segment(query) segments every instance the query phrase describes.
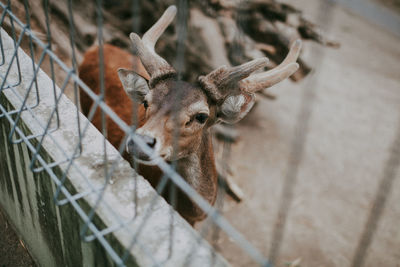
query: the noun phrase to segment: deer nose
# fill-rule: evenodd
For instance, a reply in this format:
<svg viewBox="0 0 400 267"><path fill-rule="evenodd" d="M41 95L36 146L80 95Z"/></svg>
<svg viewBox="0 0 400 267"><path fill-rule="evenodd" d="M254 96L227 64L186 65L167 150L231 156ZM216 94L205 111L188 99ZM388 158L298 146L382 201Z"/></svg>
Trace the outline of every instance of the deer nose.
<svg viewBox="0 0 400 267"><path fill-rule="evenodd" d="M142 138L145 142L150 148L154 148L156 144L157 141L156 138L148 136L144 135L146 136L141 136Z"/></svg>
<svg viewBox="0 0 400 267"><path fill-rule="evenodd" d="M151 148L154 148L157 142L156 138L147 135L137 134L138 133L134 134L137 136ZM133 146L133 142L134 143L132 139L131 138L128 142L128 146Z"/></svg>
<svg viewBox="0 0 400 267"><path fill-rule="evenodd" d="M149 156L142 150L138 144L133 141L134 140L130 138L127 142L127 144L126 148L128 153L135 156L136 157L143 160L148 160ZM154 149L157 143L157 139L153 137L146 135L135 133L135 136L139 137L143 142L147 144L150 148Z"/></svg>

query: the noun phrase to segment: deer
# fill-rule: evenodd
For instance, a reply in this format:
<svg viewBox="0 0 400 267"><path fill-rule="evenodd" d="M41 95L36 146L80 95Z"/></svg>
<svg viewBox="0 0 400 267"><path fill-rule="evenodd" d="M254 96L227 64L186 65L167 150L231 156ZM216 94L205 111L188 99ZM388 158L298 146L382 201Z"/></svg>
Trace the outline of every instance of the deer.
<svg viewBox="0 0 400 267"><path fill-rule="evenodd" d="M136 117L137 127L133 135L126 139L123 132L110 118L106 118L107 128L107 138L113 146L118 148L125 139L126 149L123 156L137 164L137 172L148 180L153 187L157 186L163 174L157 166L156 158L160 158L169 163L174 162L177 172L191 186L212 206L216 201L218 186L217 173L210 128L221 122L233 124L245 117L255 103L255 92L270 87L291 76L299 67L297 60L301 47L301 40L294 41L285 59L273 69L264 71L268 63L268 57L258 58L234 67L222 66L205 75L199 76L196 83L192 84L178 79L177 71L155 51L155 44L174 18L177 11L176 6L170 6L150 29L141 38L135 33L131 33L129 37L132 42L133 53L127 52L120 48L107 44L103 45L105 95L104 100L128 125L132 125L132 119ZM82 81L96 93L100 93L100 78L99 46L93 46L85 54L79 69L79 75ZM204 219L207 215L185 194L177 189L175 208L182 217L192 225ZM82 112L87 115L93 103L92 99L81 90L80 101ZM96 111L92 122L100 131L101 127L101 113ZM148 153L133 140L133 136L141 139L153 153ZM168 190L163 193L163 197L170 203ZM178 140L174 139L177 134Z"/></svg>

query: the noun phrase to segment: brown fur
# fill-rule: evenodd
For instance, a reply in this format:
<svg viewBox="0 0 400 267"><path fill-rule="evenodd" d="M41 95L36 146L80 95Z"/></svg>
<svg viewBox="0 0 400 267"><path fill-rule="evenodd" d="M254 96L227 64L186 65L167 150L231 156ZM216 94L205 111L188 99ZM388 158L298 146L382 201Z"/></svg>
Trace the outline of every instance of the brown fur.
<svg viewBox="0 0 400 267"><path fill-rule="evenodd" d="M118 67L133 68L140 74L146 77L145 70L138 68L137 59L130 54L116 47L106 44L103 49L104 59L104 72L105 94L105 102L128 125L132 124L133 104L129 97L125 93L119 80L117 72ZM79 76L96 94L100 94L100 83L99 78L100 74L99 63L99 52L98 47L93 47L85 53L84 59L79 68ZM106 118L107 130L107 140L118 149L124 135L124 133L113 120L108 117ZM80 92L80 101L83 114L88 115L93 103L92 99L81 89ZM101 112L98 108L91 122L101 131ZM139 125L144 125L144 109L142 105L138 106L135 105L139 120Z"/></svg>
<svg viewBox="0 0 400 267"><path fill-rule="evenodd" d="M117 68L123 68L132 69L143 77L149 79L149 76L138 59L126 52L110 45L104 45L104 66L105 100L106 104L113 109L116 114L124 121L128 124L132 124L133 105L135 106L139 121L139 126L143 126L146 122L146 113L142 105L133 104L125 92L119 79L117 72ZM208 201L212 205L215 201L217 193L217 176L215 165L210 133L207 125L204 130L200 130L194 133L188 134L180 141L179 146L192 146L197 143L195 154L199 161L200 180L192 184L193 188ZM84 59L79 69L79 76L96 94L100 94L99 69L99 51L98 47L93 47L86 52ZM192 202L185 194L178 190L176 206L177 211L190 223L192 224L205 218L205 213ZM118 149L125 134L108 116L106 120L107 126L107 139ZM159 183L162 173L157 167L151 166L139 165L138 172L142 175L155 187ZM81 89L80 94L81 107L84 114L88 115L93 102L89 96ZM182 159L177 161L177 171L191 184L187 168L188 164L187 159ZM97 110L93 118L92 122L101 132L101 115L100 110ZM169 186L166 191L162 195L169 201ZM195 94L205 94L200 91ZM189 102L194 100L189 97Z"/></svg>

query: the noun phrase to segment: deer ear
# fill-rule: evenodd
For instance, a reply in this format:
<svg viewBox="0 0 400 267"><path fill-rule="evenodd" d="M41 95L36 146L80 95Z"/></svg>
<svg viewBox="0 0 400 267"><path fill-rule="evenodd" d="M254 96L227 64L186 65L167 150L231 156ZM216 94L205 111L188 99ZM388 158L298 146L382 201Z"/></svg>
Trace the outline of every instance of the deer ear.
<svg viewBox="0 0 400 267"><path fill-rule="evenodd" d="M150 90L147 82L146 79L139 75L135 72L133 70L129 70L121 68L119 70L118 68L118 73L119 77L124 89L127 94L133 101L138 102L143 102L146 95Z"/></svg>
<svg viewBox="0 0 400 267"><path fill-rule="evenodd" d="M232 95L227 97L219 108L218 113L218 117L221 121L232 124L237 122L246 116L253 106L255 102L255 94L242 91L239 95Z"/></svg>

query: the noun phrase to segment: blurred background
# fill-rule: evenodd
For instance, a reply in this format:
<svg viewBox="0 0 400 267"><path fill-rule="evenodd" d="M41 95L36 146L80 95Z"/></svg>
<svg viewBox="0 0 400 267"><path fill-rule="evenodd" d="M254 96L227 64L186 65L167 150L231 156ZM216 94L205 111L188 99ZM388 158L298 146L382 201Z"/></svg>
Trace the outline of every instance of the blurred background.
<svg viewBox="0 0 400 267"><path fill-rule="evenodd" d="M299 70L291 79L258 94L258 102L249 115L232 129L237 136L231 150L228 164L231 178L243 194L240 203L227 195L221 207L223 214L253 245L270 258L276 258L278 266L400 266L400 182L398 170L400 142L400 0L338 0L334 1L312 0L252 0L246 1L224 0L177 1L187 7L178 11L177 20L158 41L156 51L182 72L182 79L193 82L199 75L207 73L222 65L237 65L262 56L270 58L270 69L282 61L292 41L300 37L304 41ZM49 1L53 51L69 66L82 61L85 50L98 42L97 14L95 1L72 1L74 32L70 32L71 22L66 1ZM165 9L176 1L134 1L102 1L104 42L130 50L129 32L143 33L157 20ZM24 251L23 244L14 233L4 217L0 215L0 266L34 266L33 262ZM222 232L218 237L209 237L222 255L235 266L250 266L254 263ZM37 35L46 40L46 26L42 0L31 0L28 16ZM13 12L21 19L27 18L22 0L12 0ZM64 71L55 77L59 85L64 79ZM184 66L177 66L179 56L184 58ZM65 92L73 100L74 90ZM42 68L48 72L50 67L44 62Z"/></svg>

